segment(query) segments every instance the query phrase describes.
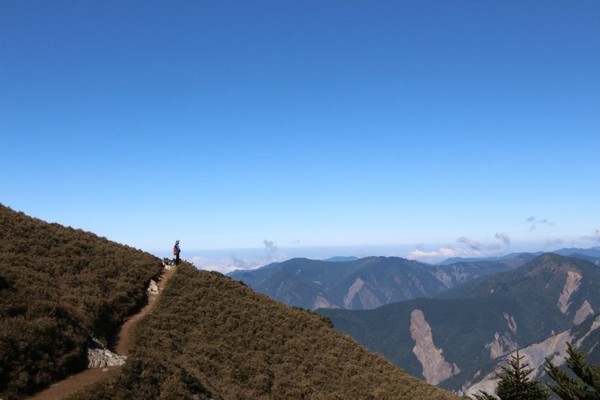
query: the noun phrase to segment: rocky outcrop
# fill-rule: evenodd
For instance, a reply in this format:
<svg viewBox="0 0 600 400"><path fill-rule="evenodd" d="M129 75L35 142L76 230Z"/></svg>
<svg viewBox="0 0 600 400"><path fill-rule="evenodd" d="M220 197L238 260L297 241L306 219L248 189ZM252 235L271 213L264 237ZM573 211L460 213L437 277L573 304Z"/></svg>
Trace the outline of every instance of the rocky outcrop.
<svg viewBox="0 0 600 400"><path fill-rule="evenodd" d="M354 282L350 287L346 295L343 300L346 309L350 309L351 307L350 306L354 298L360 291L364 285L365 282L360 278L357 278Z"/></svg>
<svg viewBox="0 0 600 400"><path fill-rule="evenodd" d="M330 301L320 294L318 295L317 295L313 303L313 309L326 308L339 308L339 307L332 303Z"/></svg>
<svg viewBox="0 0 600 400"><path fill-rule="evenodd" d="M581 323L590 316L595 314L595 313L590 303L586 300L585 300L581 306L577 311L574 318L573 322L576 326L577 325Z"/></svg>
<svg viewBox="0 0 600 400"><path fill-rule="evenodd" d="M159 288L157 282L153 280L151 280L149 285L147 289L148 294L152 295L157 294L158 294L159 290Z"/></svg>
<svg viewBox="0 0 600 400"><path fill-rule="evenodd" d="M100 368L120 366L124 364L127 358L126 356L122 356L114 353L109 350L96 339L92 339L90 344L88 348L88 368Z"/></svg>
<svg viewBox="0 0 600 400"><path fill-rule="evenodd" d="M117 354L111 351L94 337L89 342L87 354L88 362L88 368L101 368L121 366L125 364L127 356ZM159 285L155 280L151 280L147 289L148 296L156 296L159 292ZM173 269L175 267L165 264L164 265L165 272Z"/></svg>
<svg viewBox="0 0 600 400"><path fill-rule="evenodd" d="M571 304L570 297L578 290L582 277L582 275L577 272L573 271L567 271L567 279L564 287L562 292L559 297L557 305L563 314L567 313Z"/></svg>
<svg viewBox="0 0 600 400"><path fill-rule="evenodd" d="M552 359L553 363L560 366L563 365L567 350L567 342L572 343L578 348L590 334L600 329L600 317L596 317L591 326L587 329L583 335L575 333L576 327L552 336L541 342L533 344L529 346L519 350L519 354L525 358L525 360L533 370L530 379L535 380L540 378L544 373L544 363L546 358ZM498 380L495 372L491 372L482 377L476 375L473 380L465 384L458 394L472 396L483 390L492 394L497 384ZM514 352L499 359L498 367L506 363L510 357L515 354Z"/></svg>
<svg viewBox="0 0 600 400"><path fill-rule="evenodd" d="M518 345L512 337L517 333L517 324L514 317L504 311L503 316L507 324L508 330L503 334L496 332L492 340L484 346L490 351L490 358L494 359L502 356L517 349Z"/></svg>
<svg viewBox="0 0 600 400"><path fill-rule="evenodd" d="M432 331L430 326L425 319L423 312L418 309L414 309L411 314L411 324L410 329L411 335L415 342L413 352L421 364L423 369L423 375L428 383L435 385L460 372L460 370L455 364L451 364L444 359L443 354L443 350L436 347L433 341Z"/></svg>
<svg viewBox="0 0 600 400"><path fill-rule="evenodd" d="M507 335L503 335L497 332L496 332L493 339L490 343L487 343L485 347L489 350L491 359L495 359L504 355L511 351L513 351L517 348L517 344L513 341Z"/></svg>
<svg viewBox="0 0 600 400"><path fill-rule="evenodd" d="M518 329L517 324L514 317L509 314L505 312L503 315L505 319L507 322L509 328L513 334L516 334Z"/></svg>
<svg viewBox="0 0 600 400"><path fill-rule="evenodd" d="M557 364L562 365L567 348L567 342L571 342L573 338L570 331L565 331L557 335L553 336L540 343L537 343L519 350L519 354L524 357L530 368L535 369L529 379L535 379L540 376L543 371L544 362L546 357L556 357ZM480 393L480 391L485 391L489 393L493 393L499 380L495 372L488 374L475 384L467 383L460 394L465 394L469 396ZM516 353L512 353L503 358L499 365L506 363L510 357Z"/></svg>
<svg viewBox="0 0 600 400"><path fill-rule="evenodd" d="M441 269L437 270L433 275L438 279L448 288L452 288L458 284L463 283L474 278L476 276L472 273L467 273L464 269L455 265L450 268L451 269L447 272Z"/></svg>

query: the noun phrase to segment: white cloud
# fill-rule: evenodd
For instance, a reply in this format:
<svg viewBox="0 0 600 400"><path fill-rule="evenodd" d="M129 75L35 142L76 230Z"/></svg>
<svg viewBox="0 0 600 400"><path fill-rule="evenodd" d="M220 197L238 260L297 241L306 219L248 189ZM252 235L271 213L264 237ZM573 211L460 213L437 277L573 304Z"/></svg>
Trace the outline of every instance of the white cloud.
<svg viewBox="0 0 600 400"><path fill-rule="evenodd" d="M196 268L204 270L216 271L225 274L241 269L253 269L258 268L264 265L261 260L245 259L241 259L234 256L225 257L221 258L217 257L212 257L196 256L192 258L192 263Z"/></svg>
<svg viewBox="0 0 600 400"><path fill-rule="evenodd" d="M462 236L457 239L457 242L466 245L466 247L448 246L441 247L436 250L428 251L419 246L408 254L408 258L429 262L439 262L448 258L461 257L465 258L476 257L483 257L495 255L509 247L511 243L510 237L505 233L496 233L494 236L495 239L501 240L504 245L496 244L485 245L475 240Z"/></svg>
<svg viewBox="0 0 600 400"><path fill-rule="evenodd" d="M286 254L278 252L276 255L273 251L267 251L267 255L263 253L258 249L247 251L242 250L236 255L229 255L221 252L204 255L193 256L191 261L195 267L199 269L215 271L226 274L236 270L249 270L256 269L274 262L280 262L289 258ZM271 249L267 245L267 249Z"/></svg>
<svg viewBox="0 0 600 400"><path fill-rule="evenodd" d="M546 225L553 226L555 222L552 222L547 219L538 219L533 216L531 216L524 220L530 224L530 231L532 231L536 229L538 225Z"/></svg>
<svg viewBox="0 0 600 400"><path fill-rule="evenodd" d="M474 252L466 249L449 247L443 247L432 251L428 251L418 248L412 251L408 255L408 259L415 259L432 262L441 261L446 258L461 257L466 257L475 256L479 254L478 252Z"/></svg>
<svg viewBox="0 0 600 400"><path fill-rule="evenodd" d="M278 251L278 247L273 241L265 239L264 241L263 239L263 244L265 247L265 258L267 262L274 261L276 257Z"/></svg>
<svg viewBox="0 0 600 400"><path fill-rule="evenodd" d="M467 238L463 236L464 237L460 237L456 240L460 243L464 243L465 244L471 249L477 252L481 252L482 248L480 243L474 240Z"/></svg>
<svg viewBox="0 0 600 400"><path fill-rule="evenodd" d="M505 233L503 233L497 232L494 237L497 239L501 240L507 247L510 247L511 241L510 236Z"/></svg>
<svg viewBox="0 0 600 400"><path fill-rule="evenodd" d="M592 235L588 235L583 237L584 239L593 241L599 243L600 243L600 228L597 228Z"/></svg>
<svg viewBox="0 0 600 400"><path fill-rule="evenodd" d="M283 261L289 258L285 252L280 251L278 247L273 241L265 239L262 243L264 247L260 248L244 249L219 250L197 251L196 254L202 253L192 257L191 261L198 269L215 271L226 274L236 270L249 270L258 268L274 262L278 262Z"/></svg>

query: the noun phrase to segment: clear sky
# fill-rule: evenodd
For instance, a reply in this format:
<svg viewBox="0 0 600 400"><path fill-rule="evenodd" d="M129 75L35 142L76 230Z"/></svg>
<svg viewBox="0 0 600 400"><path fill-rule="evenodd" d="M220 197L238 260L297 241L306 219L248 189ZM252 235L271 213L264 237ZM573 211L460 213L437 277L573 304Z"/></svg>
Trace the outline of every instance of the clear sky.
<svg viewBox="0 0 600 400"><path fill-rule="evenodd" d="M480 255L519 250L538 250L575 245L586 248L600 243L600 4L597 0L482 1L462 0L358 1L354 0L249 1L203 0L152 1L8 0L0 2L0 203L47 221L80 228L157 254L168 253L175 239L181 239L182 257L203 261L211 249L233 254L233 249L263 249L270 258L275 253L301 255L305 248L328 248L333 253L376 252L385 245L387 254L423 259L456 255Z"/></svg>

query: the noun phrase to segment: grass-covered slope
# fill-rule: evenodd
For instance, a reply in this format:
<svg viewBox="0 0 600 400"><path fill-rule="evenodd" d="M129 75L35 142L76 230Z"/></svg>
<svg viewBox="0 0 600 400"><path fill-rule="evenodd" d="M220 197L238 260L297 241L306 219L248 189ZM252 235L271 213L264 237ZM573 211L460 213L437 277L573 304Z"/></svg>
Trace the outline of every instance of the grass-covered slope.
<svg viewBox="0 0 600 400"><path fill-rule="evenodd" d="M78 396L79 399L184 399L201 398L228 399L457 399L453 395L413 378L378 355L372 354L347 336L333 330L327 320L313 313L284 305L254 291L242 284L218 273L199 271L186 264L181 264L167 285L156 308L136 328L136 346L119 376Z"/></svg>
<svg viewBox="0 0 600 400"><path fill-rule="evenodd" d="M19 398L86 366L87 344L90 336L107 340L117 326L146 301L145 290L151 278L161 273L161 261L146 253L107 240L90 233L45 222L14 211L0 204L0 399Z"/></svg>

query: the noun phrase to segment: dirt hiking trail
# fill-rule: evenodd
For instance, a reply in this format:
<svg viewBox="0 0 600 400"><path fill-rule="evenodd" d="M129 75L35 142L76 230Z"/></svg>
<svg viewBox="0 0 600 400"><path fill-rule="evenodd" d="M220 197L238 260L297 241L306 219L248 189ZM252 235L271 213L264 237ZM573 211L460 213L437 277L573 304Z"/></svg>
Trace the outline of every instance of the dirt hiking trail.
<svg viewBox="0 0 600 400"><path fill-rule="evenodd" d="M29 400L57 400L65 398L73 394L88 385L97 382L106 377L112 372L114 372L122 367L117 366L115 367L93 368L87 369L77 374L68 377L52 385L48 388L27 399ZM148 292L148 303L136 314L130 317L121 327L116 335L114 349L115 353L119 355L127 355L132 350L133 342L133 330L137 323L153 309L160 296L165 285L177 269L173 266L165 266L162 274L158 282L158 293L152 293Z"/></svg>

